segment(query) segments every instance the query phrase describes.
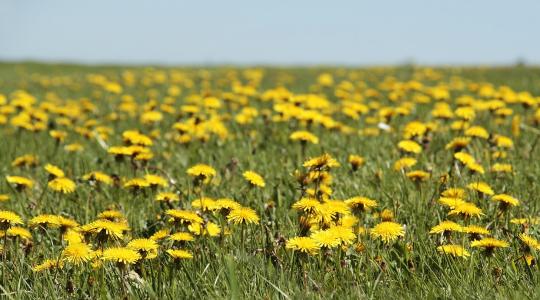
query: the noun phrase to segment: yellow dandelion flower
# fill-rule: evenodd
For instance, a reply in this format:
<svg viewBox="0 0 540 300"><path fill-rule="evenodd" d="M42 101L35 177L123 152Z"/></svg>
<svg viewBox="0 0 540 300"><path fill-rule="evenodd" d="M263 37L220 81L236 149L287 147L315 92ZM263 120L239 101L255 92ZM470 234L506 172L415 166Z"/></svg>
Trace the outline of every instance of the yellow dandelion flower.
<svg viewBox="0 0 540 300"><path fill-rule="evenodd" d="M402 225L398 223L392 222L381 222L374 227L370 231L371 237L381 239L384 243L388 243L393 241L400 237L405 236L405 231Z"/></svg>
<svg viewBox="0 0 540 300"><path fill-rule="evenodd" d="M84 150L84 146L78 143L71 143L73 144L69 144L65 146L64 145L64 150L68 152L80 152Z"/></svg>
<svg viewBox="0 0 540 300"><path fill-rule="evenodd" d="M526 254L525 254L524 258L528 266L531 266L536 263L536 260L534 256L529 253L528 253Z"/></svg>
<svg viewBox="0 0 540 300"><path fill-rule="evenodd" d="M112 177L102 172L94 171L95 172L88 173L84 175L83 175L82 179L86 181L93 181L106 184L106 185L110 185L114 182L113 181Z"/></svg>
<svg viewBox="0 0 540 300"><path fill-rule="evenodd" d="M492 156L493 159L503 159L507 158L508 155L507 152L503 151L494 151L491 156Z"/></svg>
<svg viewBox="0 0 540 300"><path fill-rule="evenodd" d="M418 154L422 152L422 148L419 144L414 141L410 140L403 140L398 143L398 148L403 151L406 152L411 153Z"/></svg>
<svg viewBox="0 0 540 300"><path fill-rule="evenodd" d="M329 154L326 153L318 157L311 158L304 162L303 166L311 170L315 170L319 171L332 168L338 167L341 165L336 160L329 155Z"/></svg>
<svg viewBox="0 0 540 300"><path fill-rule="evenodd" d="M470 225L463 227L463 232L468 234L477 235L489 235L490 233L490 231L484 227L476 225Z"/></svg>
<svg viewBox="0 0 540 300"><path fill-rule="evenodd" d="M403 130L403 134L404 138L409 139L416 137L420 137L424 136L428 129L428 128L424 123L417 121L413 121L406 124Z"/></svg>
<svg viewBox="0 0 540 300"><path fill-rule="evenodd" d="M460 188L449 188L447 189L441 193L442 196L450 198L463 198L465 195L465 190Z"/></svg>
<svg viewBox="0 0 540 300"><path fill-rule="evenodd" d="M50 227L55 228L60 227L60 223L59 216L55 215L43 214L45 215L39 215L32 218L27 224L31 227L38 227L36 226Z"/></svg>
<svg viewBox="0 0 540 300"><path fill-rule="evenodd" d="M337 200L325 200L322 206L322 211L327 211L331 213L336 215L338 214L343 215L347 215L351 214L351 210L350 208L345 201Z"/></svg>
<svg viewBox="0 0 540 300"><path fill-rule="evenodd" d="M454 158L459 161L465 165L468 165L476 162L475 158L471 155L465 152L456 152L458 153L454 153Z"/></svg>
<svg viewBox="0 0 540 300"><path fill-rule="evenodd" d="M426 180L430 178L430 174L427 172L419 170L414 170L416 171L411 171L406 173L406 176L410 179L416 182L426 181Z"/></svg>
<svg viewBox="0 0 540 300"><path fill-rule="evenodd" d="M382 221L393 221L394 217L394 213L390 210L388 209L384 209L379 215Z"/></svg>
<svg viewBox="0 0 540 300"><path fill-rule="evenodd" d="M135 130L127 130L122 133L122 137L124 141L125 142L132 145L148 146L152 146L153 144L152 139L149 137Z"/></svg>
<svg viewBox="0 0 540 300"><path fill-rule="evenodd" d="M457 205L447 214L450 215L462 215L466 217L479 217L483 214L482 210L475 205L475 204L467 202L465 202Z"/></svg>
<svg viewBox="0 0 540 300"><path fill-rule="evenodd" d="M356 239L357 238L355 232L354 234L353 228L341 225L342 226L333 226L326 230L333 232L332 233L333 235L338 238L341 244L344 245L349 245L353 243Z"/></svg>
<svg viewBox="0 0 540 300"><path fill-rule="evenodd" d="M34 183L32 180L25 177L19 176L6 176L6 179L8 183L13 184L15 185L17 189L31 188L32 187Z"/></svg>
<svg viewBox="0 0 540 300"><path fill-rule="evenodd" d="M149 185L153 187L161 186L162 187L168 187L169 184L167 180L159 175L147 174L144 177L144 178Z"/></svg>
<svg viewBox="0 0 540 300"><path fill-rule="evenodd" d="M193 223L188 226L188 230L194 234L197 235L207 235L211 237L216 237L220 235L221 234L221 230L220 226L216 224L211 222L207 222L206 224L197 223Z"/></svg>
<svg viewBox="0 0 540 300"><path fill-rule="evenodd" d="M63 142L67 136L67 132L59 130L51 130L50 132L49 130L49 135L53 138L59 142Z"/></svg>
<svg viewBox="0 0 540 300"><path fill-rule="evenodd" d="M523 243L529 250L533 249L536 250L540 250L540 242L528 234L520 233L518 236L519 238Z"/></svg>
<svg viewBox="0 0 540 300"><path fill-rule="evenodd" d="M329 197L333 192L333 190L328 186L324 184L320 184L318 190L313 189L315 188L310 188L306 190L306 194L311 197L323 196L322 197L324 200L328 199Z"/></svg>
<svg viewBox="0 0 540 300"><path fill-rule="evenodd" d="M128 226L123 223L114 222L109 220L104 219L100 219L88 224L83 226L81 230L97 235L105 235L109 237L118 238L122 238L125 231L129 230Z"/></svg>
<svg viewBox="0 0 540 300"><path fill-rule="evenodd" d="M517 206L520 204L519 200L509 195L505 194L498 194L491 197L492 201L499 202L504 205L509 206Z"/></svg>
<svg viewBox="0 0 540 300"><path fill-rule="evenodd" d="M178 194L171 192L161 192L157 194L155 200L159 202L175 202L180 200L180 198Z"/></svg>
<svg viewBox="0 0 540 300"><path fill-rule="evenodd" d="M155 232L150 238L150 239L155 241L159 241L165 238L169 235L169 230L167 229L163 229Z"/></svg>
<svg viewBox="0 0 540 300"><path fill-rule="evenodd" d="M216 174L216 170L210 166L205 164L198 164L191 167L187 170L187 174L194 177L201 177L204 179L214 177Z"/></svg>
<svg viewBox="0 0 540 300"><path fill-rule="evenodd" d="M289 138L294 141L300 141L306 143L308 142L314 144L318 144L319 142L319 138L311 133L307 131L296 131L292 133Z"/></svg>
<svg viewBox="0 0 540 300"><path fill-rule="evenodd" d="M470 162L472 163L469 163L465 166L471 171L480 174L485 174L485 170L482 165L479 164L475 162Z"/></svg>
<svg viewBox="0 0 540 300"><path fill-rule="evenodd" d="M364 197L359 197L361 196L357 197L353 197L346 200L345 201L346 204L353 209L366 210L373 208L378 206L377 202L374 200Z"/></svg>
<svg viewBox="0 0 540 300"><path fill-rule="evenodd" d="M189 224L194 223L202 223L203 219L196 213L191 211L176 209L170 209L165 212L171 219L170 221Z"/></svg>
<svg viewBox="0 0 540 300"><path fill-rule="evenodd" d="M341 241L333 231L329 230L320 230L312 233L310 236L317 244L320 248L332 248L336 247L340 245Z"/></svg>
<svg viewBox="0 0 540 300"><path fill-rule="evenodd" d="M163 115L161 112L157 111L147 111L142 114L140 118L141 123L146 124L158 123L159 122L163 119Z"/></svg>
<svg viewBox="0 0 540 300"><path fill-rule="evenodd" d="M476 191L486 195L494 195L494 191L492 189L487 183L479 181L480 182L476 182L468 184L467 187L468 188L472 190L476 190Z"/></svg>
<svg viewBox="0 0 540 300"><path fill-rule="evenodd" d="M137 145L130 145L132 146L124 147L123 146L125 153L124 155L130 156L135 158L140 155L149 154L151 155L152 153L151 149L143 146Z"/></svg>
<svg viewBox="0 0 540 300"><path fill-rule="evenodd" d="M304 183L304 185L309 183L318 182L322 185L329 185L331 184L333 179L331 174L325 171L317 171L313 170L308 172L306 180Z"/></svg>
<svg viewBox="0 0 540 300"><path fill-rule="evenodd" d="M321 210L315 213L308 216L311 220L312 221L316 223L321 223L326 226L330 226L330 225L334 224L338 216L338 211L335 210L332 206L325 203L321 206Z"/></svg>
<svg viewBox="0 0 540 300"><path fill-rule="evenodd" d="M11 164L14 167L30 167L37 166L38 162L38 157L34 155L27 154L18 157L13 160Z"/></svg>
<svg viewBox="0 0 540 300"><path fill-rule="evenodd" d="M464 248L460 245L454 245L451 244L447 245L442 245L437 247L437 249L440 253L450 255L454 257L459 257L466 258L470 256L470 253Z"/></svg>
<svg viewBox="0 0 540 300"><path fill-rule="evenodd" d="M97 215L97 218L100 219L104 219L109 220L111 221L124 219L124 215L120 211L116 210L105 210Z"/></svg>
<svg viewBox="0 0 540 300"><path fill-rule="evenodd" d="M253 186L261 187L265 187L265 182L262 176L252 171L246 171L243 173L243 177Z"/></svg>
<svg viewBox="0 0 540 300"><path fill-rule="evenodd" d="M58 177L65 177L65 174L63 170L62 170L58 167L51 164L47 164L44 168L52 177L60 178Z"/></svg>
<svg viewBox="0 0 540 300"><path fill-rule="evenodd" d="M62 254L62 258L67 262L72 264L77 265L90 261L93 257L94 254L90 246L84 243L71 243L63 250Z"/></svg>
<svg viewBox="0 0 540 300"><path fill-rule="evenodd" d="M446 143L445 149L448 150L452 149L456 151L459 151L464 148L467 147L471 140L471 138L469 137L457 137L455 138L447 144Z"/></svg>
<svg viewBox="0 0 540 300"><path fill-rule="evenodd" d="M309 237L296 237L289 239L286 243L286 248L289 249L303 253L314 255L315 254L320 250L320 246L318 244L313 238Z"/></svg>
<svg viewBox="0 0 540 300"><path fill-rule="evenodd" d="M352 155L352 154L348 156L348 161L351 166L351 167L353 170L354 171L358 170L359 167L363 165L365 161L363 157L356 155Z"/></svg>
<svg viewBox="0 0 540 300"><path fill-rule="evenodd" d="M109 154L113 155L117 158L124 156L129 156L133 155L133 149L129 147L113 146L114 147L110 147L107 151Z"/></svg>
<svg viewBox="0 0 540 300"><path fill-rule="evenodd" d="M509 148L507 149L513 148L514 144L511 138L504 136L500 135L496 135L494 138L494 143L500 148Z"/></svg>
<svg viewBox="0 0 540 300"><path fill-rule="evenodd" d="M6 230L6 233L8 235L6 236L19 238L25 241L29 241L32 240L32 236L30 232L26 229L22 227L17 226L13 226Z"/></svg>
<svg viewBox="0 0 540 300"><path fill-rule="evenodd" d="M467 136L472 137L476 137L484 139L488 139L489 138L489 134L487 130L480 126L472 126L467 129L466 129L464 134Z"/></svg>
<svg viewBox="0 0 540 300"><path fill-rule="evenodd" d="M491 251L496 248L505 248L509 247L509 246L508 242L500 240L493 238L484 238L482 239L473 241L471 244L471 247L479 248L483 248L489 251Z"/></svg>
<svg viewBox="0 0 540 300"><path fill-rule="evenodd" d="M193 259L193 253L192 255L189 251L178 249L169 249L166 251L169 255L169 256L176 260L189 259Z"/></svg>
<svg viewBox="0 0 540 300"><path fill-rule="evenodd" d="M242 207L241 206L239 203L232 199L225 198L221 198L221 199L216 200L214 204L214 208L217 210L221 210L223 209L228 210L232 210L238 208Z"/></svg>
<svg viewBox="0 0 540 300"><path fill-rule="evenodd" d="M201 209L203 211L212 211L216 209L215 206L215 200L211 198L207 197L203 197L192 201L191 204L193 208Z"/></svg>
<svg viewBox="0 0 540 300"><path fill-rule="evenodd" d="M13 225L22 224L23 224L23 222L20 216L15 213L10 211L0 210L0 229L4 229L9 227Z"/></svg>
<svg viewBox="0 0 540 300"><path fill-rule="evenodd" d="M402 169L410 168L415 165L416 165L417 161L415 158L409 157L405 157L398 160L394 163L394 170L399 171L404 170Z"/></svg>
<svg viewBox="0 0 540 300"><path fill-rule="evenodd" d="M359 223L359 219L356 216L352 215L346 215L341 218L340 219L339 225L345 227L351 228L358 224Z"/></svg>
<svg viewBox="0 0 540 300"><path fill-rule="evenodd" d="M466 201L460 198L452 197L440 197L438 201L439 203L452 209L462 204L466 203Z"/></svg>
<svg viewBox="0 0 540 300"><path fill-rule="evenodd" d="M148 239L141 238L137 239L134 239L129 242L126 247L135 250L140 254L143 259L152 259L156 257L157 257L158 246L157 242L151 239Z"/></svg>
<svg viewBox="0 0 540 300"><path fill-rule="evenodd" d="M322 205L317 199L313 198L301 198L299 201L295 202L292 206L292 208L297 210L312 214L313 213L317 213L321 211L322 209Z"/></svg>
<svg viewBox="0 0 540 300"><path fill-rule="evenodd" d="M33 267L32 266L32 271L35 272L40 272L48 270L61 269L63 268L63 263L61 260L57 259L47 259L40 264Z"/></svg>
<svg viewBox="0 0 540 300"><path fill-rule="evenodd" d="M463 231L463 227L457 223L450 221L446 220L441 222L437 225L431 228L431 229L429 233L432 234L436 234L452 232L461 232Z"/></svg>
<svg viewBox="0 0 540 300"><path fill-rule="evenodd" d="M83 235L78 231L73 229L68 229L63 236L63 240L64 240L69 244L82 243L84 239Z"/></svg>
<svg viewBox="0 0 540 300"><path fill-rule="evenodd" d="M513 169L512 165L510 164L498 163L496 163L492 165L491 170L492 172L499 173L512 173Z"/></svg>
<svg viewBox="0 0 540 300"><path fill-rule="evenodd" d="M141 255L135 250L125 247L116 247L112 248L104 249L101 259L105 261L109 261L124 264L133 264L137 262L137 261L141 259Z"/></svg>
<svg viewBox="0 0 540 300"><path fill-rule="evenodd" d="M242 207L240 208L236 208L230 211L228 215L227 216L227 220L235 224L258 224L259 222L259 217L256 212L252 209L247 207Z"/></svg>
<svg viewBox="0 0 540 300"><path fill-rule="evenodd" d="M144 178L134 178L125 182L123 186L124 188L128 188L136 190L136 189L140 189L145 188L150 186L150 183Z"/></svg>
<svg viewBox="0 0 540 300"><path fill-rule="evenodd" d="M65 194L69 194L74 192L76 188L76 183L71 180L67 178L63 177L59 178L56 178L48 182L48 186L51 190Z"/></svg>

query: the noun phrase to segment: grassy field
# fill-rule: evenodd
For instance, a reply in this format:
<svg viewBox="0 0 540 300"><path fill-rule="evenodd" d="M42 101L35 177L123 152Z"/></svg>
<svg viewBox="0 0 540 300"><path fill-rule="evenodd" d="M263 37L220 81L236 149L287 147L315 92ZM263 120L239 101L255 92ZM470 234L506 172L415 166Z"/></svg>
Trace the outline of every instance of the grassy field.
<svg viewBox="0 0 540 300"><path fill-rule="evenodd" d="M540 69L523 67L493 68L424 68L411 66L375 68L170 68L17 64L0 63L0 168L1 292L4 298L27 299L175 298L219 299L416 298L425 299L466 298L538 298L540 294L538 263L540 171Z"/></svg>

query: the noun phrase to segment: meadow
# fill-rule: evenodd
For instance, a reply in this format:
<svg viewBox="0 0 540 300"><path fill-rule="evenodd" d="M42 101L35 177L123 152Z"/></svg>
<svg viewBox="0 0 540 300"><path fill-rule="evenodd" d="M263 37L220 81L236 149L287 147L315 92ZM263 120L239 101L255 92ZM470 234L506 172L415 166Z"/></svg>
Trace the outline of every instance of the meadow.
<svg viewBox="0 0 540 300"><path fill-rule="evenodd" d="M322 298L353 299L539 298L540 273L537 261L540 246L540 145L540 67L419 67L415 66L352 68L326 67L294 68L77 66L3 62L0 67L0 185L1 295L7 299L318 299Z"/></svg>

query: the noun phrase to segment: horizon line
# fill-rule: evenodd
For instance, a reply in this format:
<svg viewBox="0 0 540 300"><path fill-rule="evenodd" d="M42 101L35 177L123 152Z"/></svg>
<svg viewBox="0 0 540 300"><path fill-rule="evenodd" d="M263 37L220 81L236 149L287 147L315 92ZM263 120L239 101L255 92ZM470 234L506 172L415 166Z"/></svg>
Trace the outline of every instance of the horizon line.
<svg viewBox="0 0 540 300"><path fill-rule="evenodd" d="M352 68L400 67L412 66L417 67L433 67L438 68L442 67L459 68L492 67L496 68L507 67L527 67L536 68L540 67L540 62L515 61L513 62L495 62L489 63L477 62L456 62L428 63L420 62L413 60L404 60L400 62L392 63L358 63L336 62L324 62L320 63L310 62L243 62L225 61L215 62L211 61L177 62L149 61L137 62L139 61L114 61L110 60L92 61L85 60L25 59L12 59L0 58L0 64L19 64L56 65L74 66L97 67L168 67L172 68L177 67L189 68L220 67L239 67L244 68L257 67L280 68L327 68L331 67Z"/></svg>

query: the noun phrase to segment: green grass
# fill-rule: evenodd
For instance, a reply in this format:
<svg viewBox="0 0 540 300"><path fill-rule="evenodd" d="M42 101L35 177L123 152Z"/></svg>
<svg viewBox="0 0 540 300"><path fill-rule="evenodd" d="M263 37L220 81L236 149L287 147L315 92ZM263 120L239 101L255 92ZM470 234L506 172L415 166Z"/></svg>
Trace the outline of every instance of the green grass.
<svg viewBox="0 0 540 300"><path fill-rule="evenodd" d="M393 169L393 162L401 156L397 148L403 125L413 120L432 121L430 114L434 102L416 105L411 115L393 118L388 124L395 130L375 136L348 135L316 125L308 129L320 138L320 144L307 146L306 155L302 158L300 145L289 141L290 132L306 128L296 120L278 123L265 120L265 109L274 115L272 102L262 101L256 96L247 97L250 106L258 109L259 115L252 124L241 125L233 121L242 106L218 109L219 114L232 117L225 122L230 136L224 142L213 136L206 142L194 141L186 145L177 144L167 136L178 116L167 114L160 124L146 125L139 122L139 111L132 116L118 110L121 95L109 93L87 81L87 74L102 74L123 84L124 91L142 105L149 99L148 91L153 89L157 103L163 102L171 82L142 82L147 78L181 72L193 84L178 83L183 93L174 99L174 108L184 105L191 94L205 95L231 91L231 77L245 84L244 69L229 67L205 69L211 77L204 79L200 68L170 68L98 67L0 63L0 93L8 97L16 90L23 89L38 99L35 108L51 93L58 95L60 106L86 98L97 106L97 112L74 115L72 127L57 125L58 115L50 112L48 124L69 132L66 141L58 146L47 131L33 132L15 128L8 123L0 126L0 193L9 194L11 199L0 204L2 209L16 212L26 221L39 214L62 214L85 224L94 220L99 212L114 206L125 214L131 229L125 239L109 245L125 245L131 238L146 237L167 226L163 218L164 207L153 200L157 192L149 189L136 193L117 187L93 188L81 180L82 175L97 170L127 178L141 176L148 172L170 176L183 197L179 205L186 207L197 197L190 192L192 181L186 174L187 167L206 162L219 172L211 184L204 187L204 194L213 198L231 198L256 210L261 218L260 225L246 225L244 246L241 241L240 228L230 225L232 233L222 238L201 237L187 247L196 257L174 264L165 252L166 242L156 259L144 261L137 267L131 266L124 274L113 264L94 270L89 263L79 266L67 265L57 272L32 272L32 267L49 258L58 258L65 244L56 228L43 232L32 229L32 242L25 245L19 240L9 238L6 245L6 259L3 263L1 292L5 298L17 299L50 298L128 298L271 299L366 298L419 299L478 298L484 299L537 298L540 294L538 265L528 266L520 258L523 254L518 236L523 227L508 223L511 217L537 216L539 211L540 154L538 125L532 121L536 108L524 109L521 105L507 104L523 117L521 135L512 136L511 116L498 125L488 112L478 112L473 124L485 127L489 132L512 137L515 145L504 161L513 165L514 174L498 175L489 172L492 162L488 142L476 140L466 149L486 168L486 175L452 174L449 186L463 187L475 180L487 181L497 193L507 193L520 200L522 204L499 218L497 204L473 195L469 200L483 208L485 216L470 222L490 227L494 236L512 244L488 258L480 251L469 247L469 241L462 235L455 235L453 242L466 245L472 256L462 260L439 254L436 249L440 236L429 235L430 228L446 218L448 210L436 202L443 187L438 179L452 167L452 153L443 147L460 132L446 130L450 121L440 121L441 130L434 134L428 148L419 155L416 169L431 170L432 178L418 186ZM377 200L379 206L372 213L361 216L361 225L369 229L381 221L373 214L386 208L394 212L396 222L406 225L406 237L387 246L365 234L358 237L365 251L332 249L313 256L303 256L284 248L284 241L299 234L298 214L290 207L302 195L292 173L302 169L304 159L328 152L341 163L341 167L333 170L332 199L345 199L361 195ZM365 82L357 91L363 94L367 88L378 89L382 95L372 100L392 107L413 99L411 91L397 102L389 101L388 93L379 84L391 76L402 83L417 77L423 68L397 67L362 69L308 68L300 69L264 68L264 77L256 88L260 94L290 79L284 86L296 94L318 91L338 107L341 103L334 93L335 87L322 88L314 85L322 72L332 73L336 84L354 74L353 83ZM93 118L114 131L105 143L109 146L122 144L123 130L137 129L147 134L158 128L162 135L151 148L155 156L147 167L133 168L129 162L117 162L96 140L83 138L73 129ZM490 82L496 87L504 85L516 91L540 95L540 68L440 68L441 79L434 80L420 79L427 87L448 83L455 76L468 83ZM47 162L61 167L68 177L78 181L74 194L60 195L47 189L47 175L42 168ZM22 175L33 179L36 184L32 190L19 193L4 180L4 175ZM27 153L37 155L41 164L36 168L22 169L10 166L14 158ZM265 178L266 188L249 189L242 175L244 170L254 170ZM357 130L377 126L366 123L366 116L354 121L338 111L332 114L333 118ZM347 163L348 154L360 154L367 162L354 174ZM468 89L451 91L450 103L454 109L459 95L478 96ZM136 84L130 86L121 80L126 69L137 75ZM63 145L76 142L84 146L84 152L67 153ZM105 117L116 111L123 119L113 122ZM538 225L530 225L529 234L538 237ZM208 216L216 222L226 222L218 216ZM238 162L236 168L228 168L234 160Z"/></svg>

